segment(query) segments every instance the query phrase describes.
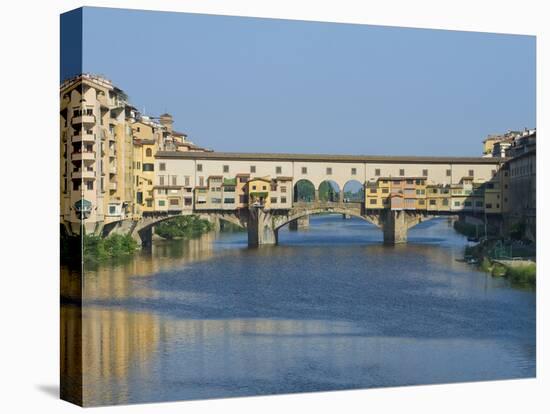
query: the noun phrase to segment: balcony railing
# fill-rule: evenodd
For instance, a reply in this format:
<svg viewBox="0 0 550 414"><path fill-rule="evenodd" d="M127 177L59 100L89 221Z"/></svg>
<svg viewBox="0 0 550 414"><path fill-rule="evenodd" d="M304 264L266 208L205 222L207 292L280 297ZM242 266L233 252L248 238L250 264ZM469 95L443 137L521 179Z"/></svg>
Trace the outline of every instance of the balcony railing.
<svg viewBox="0 0 550 414"><path fill-rule="evenodd" d="M93 115L80 115L82 116L77 116L73 117L71 121L73 125L82 124L95 124L95 116Z"/></svg>
<svg viewBox="0 0 550 414"><path fill-rule="evenodd" d="M86 151L82 152L74 152L70 155L72 155L72 160L78 161L79 160L95 160L96 155L95 151Z"/></svg>
<svg viewBox="0 0 550 414"><path fill-rule="evenodd" d="M97 178L94 176L96 175L95 171L89 171L86 170L82 171L76 171L72 173L72 179L93 179Z"/></svg>
<svg viewBox="0 0 550 414"><path fill-rule="evenodd" d="M95 134L91 134L83 133L84 134L73 135L72 140L73 143L82 142L95 142L96 136Z"/></svg>

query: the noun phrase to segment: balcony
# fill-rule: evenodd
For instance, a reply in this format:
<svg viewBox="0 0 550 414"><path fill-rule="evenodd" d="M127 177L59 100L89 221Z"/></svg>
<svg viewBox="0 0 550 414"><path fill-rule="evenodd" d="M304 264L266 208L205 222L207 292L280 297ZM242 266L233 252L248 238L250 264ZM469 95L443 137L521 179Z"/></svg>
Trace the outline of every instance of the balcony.
<svg viewBox="0 0 550 414"><path fill-rule="evenodd" d="M72 160L75 161L83 160L86 161L91 161L95 160L95 151L87 151L83 152L73 152L72 155Z"/></svg>
<svg viewBox="0 0 550 414"><path fill-rule="evenodd" d="M88 134L84 133L80 135L74 135L72 138L72 142L74 143L83 142L87 142L91 143L95 142L96 137L95 134Z"/></svg>
<svg viewBox="0 0 550 414"><path fill-rule="evenodd" d="M71 121L72 125L84 124L95 124L95 116L93 115L80 115L82 116L77 116L73 117Z"/></svg>
<svg viewBox="0 0 550 414"><path fill-rule="evenodd" d="M72 179L93 179L97 178L94 176L96 175L95 171L89 171L86 170L82 171L76 171L72 173Z"/></svg>

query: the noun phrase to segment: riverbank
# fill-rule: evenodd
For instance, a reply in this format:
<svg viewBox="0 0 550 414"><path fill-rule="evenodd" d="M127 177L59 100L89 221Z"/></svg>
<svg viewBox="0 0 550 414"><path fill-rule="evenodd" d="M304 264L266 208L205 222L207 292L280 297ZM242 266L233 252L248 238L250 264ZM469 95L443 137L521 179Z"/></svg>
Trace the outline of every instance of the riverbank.
<svg viewBox="0 0 550 414"><path fill-rule="evenodd" d="M525 258L518 256L513 258L502 258L502 252L507 250L500 240L494 240L492 241L486 241L473 246L466 246L464 255L466 260L475 260L478 264L479 269L490 274L494 277L504 277L510 280L514 284L527 287L536 288L536 262L530 258ZM509 251L513 250L510 247Z"/></svg>

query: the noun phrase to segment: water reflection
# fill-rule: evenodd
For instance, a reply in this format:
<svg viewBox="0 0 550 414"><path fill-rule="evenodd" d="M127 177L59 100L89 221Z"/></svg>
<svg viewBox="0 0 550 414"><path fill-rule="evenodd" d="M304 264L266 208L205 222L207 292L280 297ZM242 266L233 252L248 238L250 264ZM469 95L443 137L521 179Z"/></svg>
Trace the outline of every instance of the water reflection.
<svg viewBox="0 0 550 414"><path fill-rule="evenodd" d="M381 245L381 231L363 222L332 217L315 218L309 231L281 233L279 247L248 250L244 233L205 236L197 240L155 244L151 252L140 254L129 262L114 264L87 271L84 278L82 315L74 304L63 305L62 328L67 330L82 317L84 404L90 405L267 394L398 385L531 377L535 371L535 294L510 288L505 280L491 278L454 259L461 256L464 239L456 234L444 219L423 224L411 232L408 245L393 248Z"/></svg>

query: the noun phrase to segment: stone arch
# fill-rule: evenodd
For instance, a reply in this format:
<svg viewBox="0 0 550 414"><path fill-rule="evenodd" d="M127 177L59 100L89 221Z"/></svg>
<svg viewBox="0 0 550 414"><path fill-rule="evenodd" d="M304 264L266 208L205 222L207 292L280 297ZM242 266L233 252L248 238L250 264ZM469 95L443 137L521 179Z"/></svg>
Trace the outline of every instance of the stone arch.
<svg viewBox="0 0 550 414"><path fill-rule="evenodd" d="M343 214L359 218L363 220L380 228L381 226L379 221L376 216L365 216L361 214L361 212L355 209L341 208L318 208L303 210L295 213L289 216L282 217L274 223L274 230L277 231L281 228L293 221L301 218L305 216L309 216L324 213Z"/></svg>
<svg viewBox="0 0 550 414"><path fill-rule="evenodd" d="M315 186L310 180L306 179L300 179L294 184L293 193L293 202L311 202L315 201Z"/></svg>
<svg viewBox="0 0 550 414"><path fill-rule="evenodd" d="M365 199L365 187L362 183L355 179L350 179L344 184L343 189L343 199L344 203L364 203Z"/></svg>
<svg viewBox="0 0 550 414"><path fill-rule="evenodd" d="M322 181L319 185L318 190L318 195L319 201L324 202L339 202L341 195L341 191L340 187L336 181L328 179Z"/></svg>

